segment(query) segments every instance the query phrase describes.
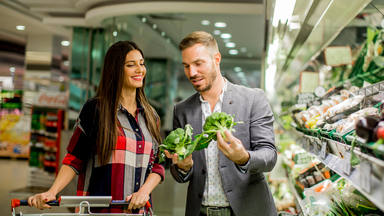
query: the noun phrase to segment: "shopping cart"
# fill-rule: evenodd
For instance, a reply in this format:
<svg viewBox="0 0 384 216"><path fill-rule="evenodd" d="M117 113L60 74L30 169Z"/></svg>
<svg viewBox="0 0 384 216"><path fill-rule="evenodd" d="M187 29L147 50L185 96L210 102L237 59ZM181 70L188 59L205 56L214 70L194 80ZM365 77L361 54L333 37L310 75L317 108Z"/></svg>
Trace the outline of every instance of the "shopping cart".
<svg viewBox="0 0 384 216"><path fill-rule="evenodd" d="M78 207L79 209L78 213L54 213L28 214L24 214L21 212L16 213L16 208L20 206L28 206L27 200L12 199L11 204L12 216L74 216L154 216L151 205L148 201L144 209L144 213L139 214L117 213L92 213L90 209L92 207L104 207L121 206L125 206L129 205L129 202L122 200L112 200L112 196L62 196L57 200L46 203L51 206L70 207Z"/></svg>

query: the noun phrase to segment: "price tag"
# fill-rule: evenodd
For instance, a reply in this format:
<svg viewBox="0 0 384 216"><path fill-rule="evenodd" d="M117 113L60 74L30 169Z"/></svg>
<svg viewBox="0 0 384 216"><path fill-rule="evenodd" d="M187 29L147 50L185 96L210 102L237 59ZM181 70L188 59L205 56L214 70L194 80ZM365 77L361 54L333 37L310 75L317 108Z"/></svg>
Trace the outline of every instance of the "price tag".
<svg viewBox="0 0 384 216"><path fill-rule="evenodd" d="M327 143L324 139L321 143L321 148L320 155L321 159L325 160L324 159L326 158L327 148Z"/></svg>
<svg viewBox="0 0 384 216"><path fill-rule="evenodd" d="M344 154L343 167L343 172L348 176L349 176L351 172L351 168L350 159L351 156L349 152L345 152Z"/></svg>
<svg viewBox="0 0 384 216"><path fill-rule="evenodd" d="M364 160L362 160L360 166L360 180L362 189L369 193L371 192L371 169L372 169L371 165L368 161Z"/></svg>

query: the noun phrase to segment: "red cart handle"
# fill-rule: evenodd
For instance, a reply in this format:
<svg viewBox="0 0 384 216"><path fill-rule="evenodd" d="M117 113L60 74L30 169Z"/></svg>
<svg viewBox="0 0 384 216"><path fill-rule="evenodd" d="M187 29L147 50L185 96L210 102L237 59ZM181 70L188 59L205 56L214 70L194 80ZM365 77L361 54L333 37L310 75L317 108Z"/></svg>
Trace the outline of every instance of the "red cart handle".
<svg viewBox="0 0 384 216"><path fill-rule="evenodd" d="M15 208L21 206L27 206L29 205L27 200L12 199L11 202L11 208ZM54 201L50 201L45 204L47 204L51 206L59 206L60 202L60 200L52 200Z"/></svg>

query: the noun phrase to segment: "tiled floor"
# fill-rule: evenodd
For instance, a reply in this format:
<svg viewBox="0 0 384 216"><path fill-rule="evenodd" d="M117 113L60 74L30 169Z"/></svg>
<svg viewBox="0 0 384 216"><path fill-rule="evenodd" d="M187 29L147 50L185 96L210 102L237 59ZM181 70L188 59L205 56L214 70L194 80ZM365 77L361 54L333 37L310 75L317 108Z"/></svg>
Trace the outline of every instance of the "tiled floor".
<svg viewBox="0 0 384 216"><path fill-rule="evenodd" d="M12 198L25 199L27 195L18 193L11 193L12 191L26 187L28 178L28 163L26 160L0 159L0 216L4 216L11 215L10 206L10 201ZM179 184L174 181L167 169L166 174L166 180L156 188L153 194L154 211L156 216L184 216L187 184ZM42 211L36 209L32 209L28 207L25 207L20 209L24 213L42 213ZM70 212L66 209L54 209L49 212ZM44 211L45 214L48 211Z"/></svg>

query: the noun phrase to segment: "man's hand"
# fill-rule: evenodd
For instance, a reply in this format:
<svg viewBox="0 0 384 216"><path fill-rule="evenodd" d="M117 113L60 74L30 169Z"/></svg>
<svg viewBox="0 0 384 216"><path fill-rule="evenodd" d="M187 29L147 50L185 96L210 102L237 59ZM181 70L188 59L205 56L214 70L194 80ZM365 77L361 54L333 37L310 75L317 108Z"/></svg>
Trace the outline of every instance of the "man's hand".
<svg viewBox="0 0 384 216"><path fill-rule="evenodd" d="M191 169L193 165L192 154L188 156L183 160L180 160L177 153L173 154L171 154L166 150L164 151L167 158L172 159L172 163L178 167L179 168L187 172Z"/></svg>
<svg viewBox="0 0 384 216"><path fill-rule="evenodd" d="M220 133L221 132L217 132L217 144L218 148L222 151L225 156L235 163L239 165L245 165L248 161L250 156L246 149L244 147L241 141L232 135L230 132L226 130L225 133L225 141L223 138Z"/></svg>

